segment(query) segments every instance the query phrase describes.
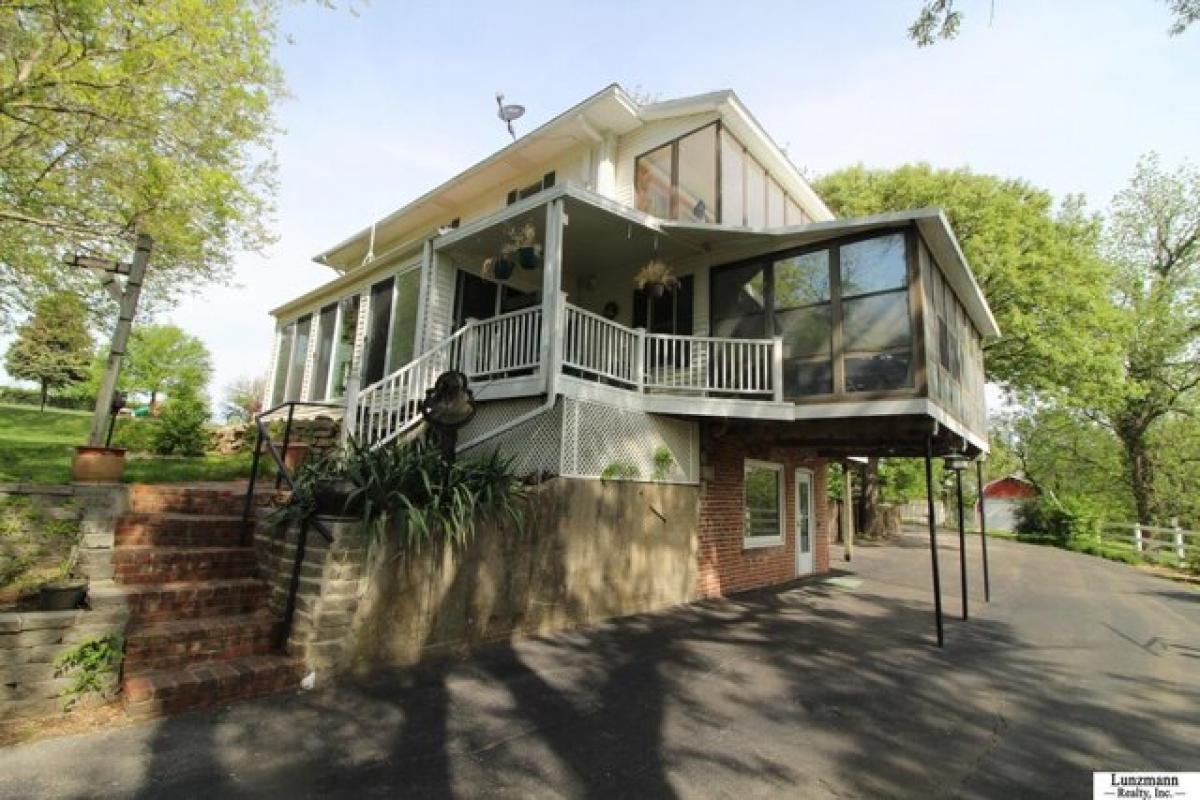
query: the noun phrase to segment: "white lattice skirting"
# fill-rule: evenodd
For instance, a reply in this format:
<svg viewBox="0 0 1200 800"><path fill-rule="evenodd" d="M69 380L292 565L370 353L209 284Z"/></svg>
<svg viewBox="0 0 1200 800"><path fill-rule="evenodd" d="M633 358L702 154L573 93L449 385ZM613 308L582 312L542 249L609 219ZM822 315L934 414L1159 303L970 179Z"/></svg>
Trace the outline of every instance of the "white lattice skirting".
<svg viewBox="0 0 1200 800"><path fill-rule="evenodd" d="M466 455L476 455L497 450L516 459L515 469L522 474L538 471L578 478L599 478L608 470L615 470L627 479L694 484L699 480L698 428L695 423L643 412L622 409L596 402L560 398L554 407L506 432L471 449ZM476 438L536 409L541 401L530 399L482 403L475 418L460 434L460 441ZM657 475L656 454L664 450L671 455L669 467L662 476Z"/></svg>

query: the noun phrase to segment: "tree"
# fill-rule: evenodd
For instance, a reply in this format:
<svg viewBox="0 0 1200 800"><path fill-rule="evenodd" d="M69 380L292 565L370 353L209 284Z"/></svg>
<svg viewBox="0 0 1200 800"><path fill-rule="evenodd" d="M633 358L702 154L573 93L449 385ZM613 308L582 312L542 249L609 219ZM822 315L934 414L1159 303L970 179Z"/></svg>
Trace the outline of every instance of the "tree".
<svg viewBox="0 0 1200 800"><path fill-rule="evenodd" d="M1154 429L1169 419L1195 415L1200 393L1200 171L1188 164L1165 171L1154 154L1142 158L1128 187L1112 200L1104 251L1116 268L1113 297L1118 322L1109 333L1119 346L1115 378L1104 379L1112 374L1083 375L1075 393L1065 399L1112 432L1121 443L1126 478L1132 492L1138 521L1148 523L1163 512L1155 493L1160 458L1152 447Z"/></svg>
<svg viewBox="0 0 1200 800"><path fill-rule="evenodd" d="M0 176L0 323L8 319L31 289L45 284L94 291L92 277L61 265L62 253L80 251L111 258L127 259L133 235L144 231L155 238L154 262L147 279L147 303L167 301L197 284L228 278L235 253L264 246L271 240L267 227L274 185L272 104L282 95L282 78L272 56L280 0L0 0Z"/></svg>
<svg viewBox="0 0 1200 800"><path fill-rule="evenodd" d="M956 0L926 0L921 7L917 17L908 29L908 35L920 48L935 44L939 40L950 40L958 35L963 17L963 13L956 8ZM1200 0L1163 0L1174 19L1167 32L1173 36L1180 35L1191 25L1200 20ZM992 0L993 8L996 0Z"/></svg>
<svg viewBox="0 0 1200 800"><path fill-rule="evenodd" d="M121 386L128 391L148 396L150 404L154 405L160 392L172 397L199 395L209 382L212 372L211 356L202 341L173 325L149 325L134 328L131 334L121 377Z"/></svg>
<svg viewBox="0 0 1200 800"><path fill-rule="evenodd" d="M817 191L835 213L848 217L932 206L944 209L998 322L1002 338L984 343L988 379L1012 391L1067 392L1079 370L1111 369L1110 353L1104 350L1109 317L1105 288L1109 282L1109 270L1096 251L1100 230L1099 220L1084 213L1081 198L1070 198L1056 210L1050 194L1023 181L973 173L968 169L940 170L923 163L890 170L869 170L859 165L828 174L814 182Z"/></svg>
<svg viewBox="0 0 1200 800"><path fill-rule="evenodd" d="M223 414L227 421L250 422L262 409L262 401L265 394L267 382L265 376L251 377L241 376L226 387L223 405Z"/></svg>
<svg viewBox="0 0 1200 800"><path fill-rule="evenodd" d="M92 356L93 342L86 325L86 311L80 300L72 294L61 293L44 296L37 302L34 316L18 328L16 339L7 351L5 367L9 374L16 378L39 383L41 391L41 407L43 412L50 390L81 382L87 378Z"/></svg>

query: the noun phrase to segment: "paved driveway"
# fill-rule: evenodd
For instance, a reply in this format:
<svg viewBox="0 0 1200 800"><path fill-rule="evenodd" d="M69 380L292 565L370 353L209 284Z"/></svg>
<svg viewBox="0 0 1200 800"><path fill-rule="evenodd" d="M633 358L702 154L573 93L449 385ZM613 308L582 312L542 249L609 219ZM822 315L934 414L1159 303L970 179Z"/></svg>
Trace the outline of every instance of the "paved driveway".
<svg viewBox="0 0 1200 800"><path fill-rule="evenodd" d="M941 543L947 614L947 647L933 648L927 549L918 537L892 546L859 548L853 568L857 589L816 582L624 620L578 633L526 641L442 668L386 674L333 690L280 697L113 731L43 741L0 752L0 797L419 797L423 796L580 797L1090 797L1090 770L1200 769L1200 592L1087 556L999 541L992 543L993 602L983 605L977 571L973 569L972 620L958 622L957 552L950 537ZM978 539L967 542L973 568L978 563Z"/></svg>

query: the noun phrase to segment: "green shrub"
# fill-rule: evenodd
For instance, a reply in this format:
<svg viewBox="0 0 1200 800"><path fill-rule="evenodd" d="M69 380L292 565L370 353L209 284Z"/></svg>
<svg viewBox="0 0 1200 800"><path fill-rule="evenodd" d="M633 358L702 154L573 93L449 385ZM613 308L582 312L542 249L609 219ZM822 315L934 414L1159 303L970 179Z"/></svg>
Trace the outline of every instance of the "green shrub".
<svg viewBox="0 0 1200 800"><path fill-rule="evenodd" d="M675 459L669 448L664 445L658 447L654 452L653 457L654 465L653 478L657 481L665 481L674 467L676 463Z"/></svg>
<svg viewBox="0 0 1200 800"><path fill-rule="evenodd" d="M154 451L160 455L168 455L201 456L209 448L211 438L207 427L210 416L208 407L201 398L181 397L167 402L164 406L157 424L154 440Z"/></svg>
<svg viewBox="0 0 1200 800"><path fill-rule="evenodd" d="M138 418L121 416L116 419L112 439L112 445L136 453L151 453L157 450L157 439L159 428L159 421L152 418Z"/></svg>
<svg viewBox="0 0 1200 800"><path fill-rule="evenodd" d="M1019 539L1049 539L1053 543L1063 547L1072 541L1097 538L1099 529L1099 513L1093 506L1083 499L1071 498L1061 501L1049 496L1043 496L1027 501L1018 508L1016 530Z"/></svg>
<svg viewBox="0 0 1200 800"><path fill-rule="evenodd" d="M635 464L627 462L614 462L607 465L601 473L600 477L602 481L630 481L639 479L641 476L640 471Z"/></svg>
<svg viewBox="0 0 1200 800"><path fill-rule="evenodd" d="M61 693L66 699L65 708L70 709L84 694L103 691L106 676L116 674L123 659L123 642L119 635L111 634L106 636L90 639L63 653L55 660L57 675L70 675L73 679L71 685Z"/></svg>

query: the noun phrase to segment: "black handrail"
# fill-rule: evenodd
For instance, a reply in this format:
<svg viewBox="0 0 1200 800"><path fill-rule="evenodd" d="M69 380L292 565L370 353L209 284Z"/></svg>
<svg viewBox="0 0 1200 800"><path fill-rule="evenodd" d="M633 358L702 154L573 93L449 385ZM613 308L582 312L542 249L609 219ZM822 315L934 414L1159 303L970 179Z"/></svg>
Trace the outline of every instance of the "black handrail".
<svg viewBox="0 0 1200 800"><path fill-rule="evenodd" d="M297 401L287 401L255 416L256 438L251 471L242 517L242 545L250 544L254 524L252 520L256 482L264 441L268 453L276 465L276 490L284 481L290 491L295 491L295 482L284 461L284 454L289 443L295 408L299 406L338 409L342 406L328 403ZM309 524L313 525L328 543L333 543L333 534L320 519L314 517L303 522L298 533L296 552L278 643L280 647L285 646L291 630L303 561L305 554ZM264 418L285 407L288 409L281 452L271 439Z"/></svg>

